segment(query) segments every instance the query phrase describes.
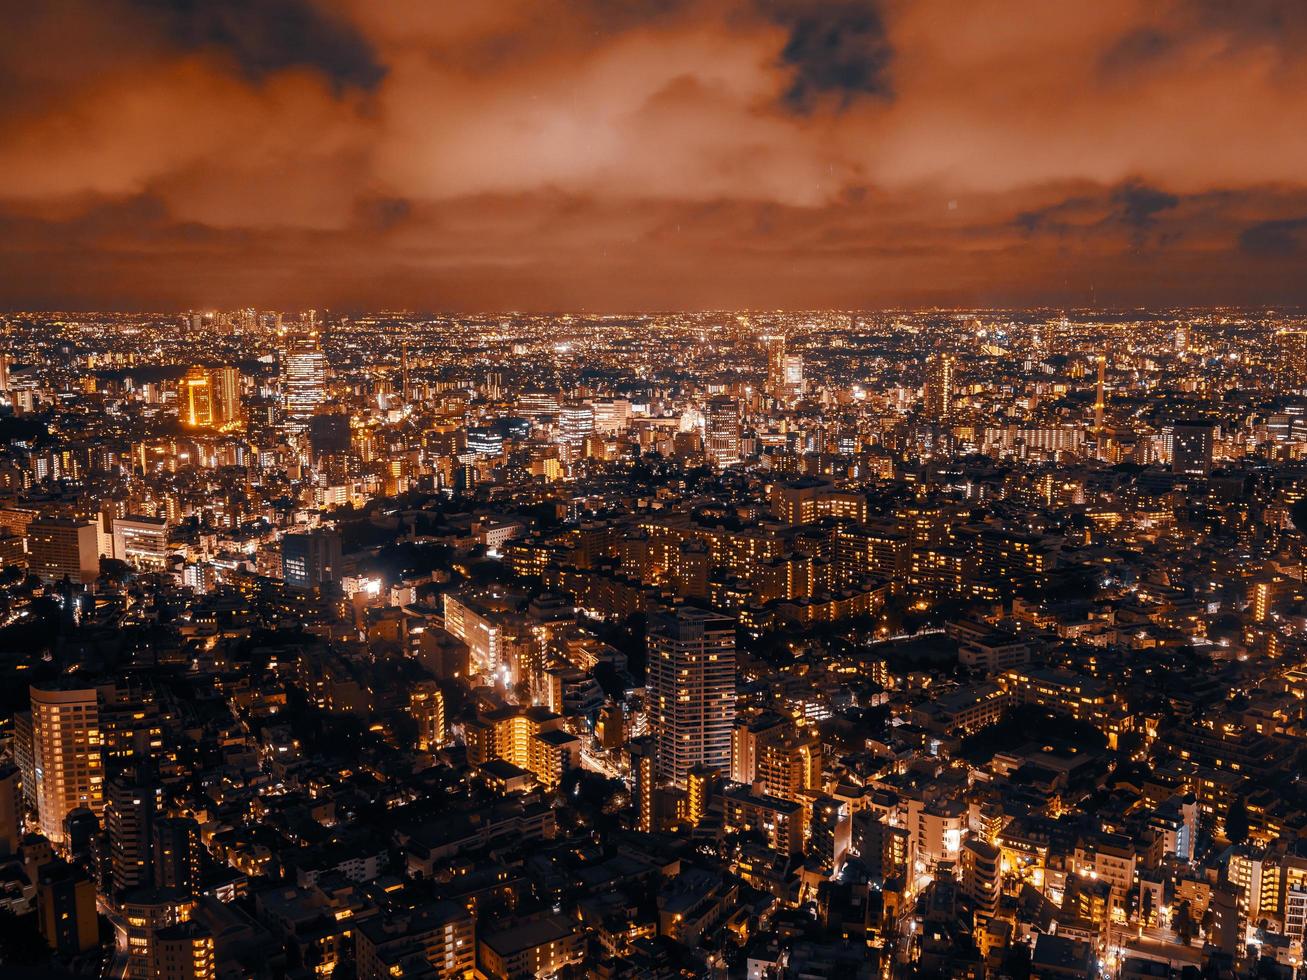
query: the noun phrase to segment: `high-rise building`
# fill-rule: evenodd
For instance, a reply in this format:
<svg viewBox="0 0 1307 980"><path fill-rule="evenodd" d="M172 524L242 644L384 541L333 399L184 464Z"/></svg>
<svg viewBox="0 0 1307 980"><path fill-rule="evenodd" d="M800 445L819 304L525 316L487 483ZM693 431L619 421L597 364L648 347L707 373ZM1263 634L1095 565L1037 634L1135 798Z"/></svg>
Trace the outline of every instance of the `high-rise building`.
<svg viewBox="0 0 1307 980"><path fill-rule="evenodd" d="M153 570L162 570L167 563L168 524L165 519L141 516L128 516L114 519L112 525L113 557L139 568Z"/></svg>
<svg viewBox="0 0 1307 980"><path fill-rule="evenodd" d="M314 332L294 339L286 349L282 372L282 386L287 428L301 431L307 428L309 419L318 405L325 399L326 369L326 358L319 341L318 335Z"/></svg>
<svg viewBox="0 0 1307 980"><path fill-rule="evenodd" d="M1214 436L1214 425L1202 422L1185 422L1175 424L1172 431L1172 472L1178 474L1204 476L1211 474L1213 462Z"/></svg>
<svg viewBox="0 0 1307 980"><path fill-rule="evenodd" d="M767 354L767 367L766 392L774 398L781 399L784 393L785 377L786 340L783 333L763 335L761 339Z"/></svg>
<svg viewBox="0 0 1307 980"><path fill-rule="evenodd" d="M1280 330L1275 335L1277 350L1276 362L1282 387L1297 391L1307 388L1307 330Z"/></svg>
<svg viewBox="0 0 1307 980"><path fill-rule="evenodd" d="M210 382L210 372L202 367L195 366L189 369L179 385L179 415L183 424L189 427L212 427L215 423L214 392Z"/></svg>
<svg viewBox="0 0 1307 980"><path fill-rule="evenodd" d="M96 523L65 518L44 517L34 520L27 526L29 570L46 582L61 582L66 576L70 581L85 584L93 582L99 574L99 537Z"/></svg>
<svg viewBox="0 0 1307 980"><path fill-rule="evenodd" d="M582 451L586 438L594 433L595 428L594 409L592 404L588 402L568 403L561 408L559 415L559 439L568 449L570 458L576 458Z"/></svg>
<svg viewBox="0 0 1307 980"><path fill-rule="evenodd" d="M167 931L178 924L189 922L195 906L193 898L174 889L144 887L132 890L121 897L118 903L120 917L117 921L117 945L121 954L125 954L126 964L125 976L131 980L153 980L158 974L161 933L166 943L170 940ZM211 972L199 976L204 980L211 976Z"/></svg>
<svg viewBox="0 0 1307 980"><path fill-rule="evenodd" d="M648 709L656 743L656 773L659 781L684 788L690 769L700 765L726 773L731 763L731 734L735 717L735 623L729 618L697 608L683 607L675 613L653 617L649 624Z"/></svg>
<svg viewBox="0 0 1307 980"><path fill-rule="evenodd" d="M944 422L951 415L953 392L954 359L952 354L945 352L935 352L928 357L926 365L925 382L923 388L924 413L928 419L934 422Z"/></svg>
<svg viewBox="0 0 1307 980"><path fill-rule="evenodd" d="M149 967L152 980L212 980L216 975L216 964L214 952L214 938L209 929L194 920L189 920L161 928L154 933Z"/></svg>
<svg viewBox="0 0 1307 980"><path fill-rule="evenodd" d="M110 779L107 784L104 819L109 848L111 884L115 895L130 889L152 884L153 824L162 802L162 789L156 782L133 771Z"/></svg>
<svg viewBox="0 0 1307 980"><path fill-rule="evenodd" d="M194 894L199 891L202 868L202 847L198 822L190 817L163 817L154 819L151 862L153 882L157 887L174 889L181 893Z"/></svg>
<svg viewBox="0 0 1307 980"><path fill-rule="evenodd" d="M1094 429L1096 435L1101 435L1104 424L1104 417L1106 405L1105 394L1106 355L1098 355L1097 360L1097 371L1096 394L1094 409Z"/></svg>
<svg viewBox="0 0 1307 980"><path fill-rule="evenodd" d="M241 387L241 374L238 368L231 366L222 366L208 372L213 414L213 424L219 426L229 425L240 420L242 416Z"/></svg>
<svg viewBox="0 0 1307 980"><path fill-rule="evenodd" d="M72 957L95 948L99 940L95 885L83 870L63 861L55 861L40 867L37 885L38 924L42 935L53 950L62 956Z"/></svg>
<svg viewBox="0 0 1307 980"><path fill-rule="evenodd" d="M52 843L61 844L65 839L65 818L70 810L83 806L99 816L104 808L103 764L98 691L94 689L49 689L32 686L31 692L34 797L41 831Z"/></svg>
<svg viewBox="0 0 1307 980"><path fill-rule="evenodd" d="M420 751L431 751L443 744L446 738L444 698L439 685L432 681L421 681L414 685L409 698L409 714L417 726L416 748Z"/></svg>
<svg viewBox="0 0 1307 980"><path fill-rule="evenodd" d="M0 859L17 853L23 830L22 820L21 771L18 766L11 764L0 764Z"/></svg>
<svg viewBox="0 0 1307 980"><path fill-rule="evenodd" d="M323 529L285 534L282 540L282 578L288 586L307 589L320 587L324 582L337 580L340 574L342 544L339 533Z"/></svg>
<svg viewBox="0 0 1307 980"><path fill-rule="evenodd" d="M992 918L997 914L1001 892L1001 862L998 848L979 838L971 838L964 842L961 851L962 879L962 891L971 900L975 914L985 918Z"/></svg>
<svg viewBox="0 0 1307 980"><path fill-rule="evenodd" d="M705 452L715 466L724 467L740 462L740 418L738 401L729 397L719 397L711 400L705 413Z"/></svg>

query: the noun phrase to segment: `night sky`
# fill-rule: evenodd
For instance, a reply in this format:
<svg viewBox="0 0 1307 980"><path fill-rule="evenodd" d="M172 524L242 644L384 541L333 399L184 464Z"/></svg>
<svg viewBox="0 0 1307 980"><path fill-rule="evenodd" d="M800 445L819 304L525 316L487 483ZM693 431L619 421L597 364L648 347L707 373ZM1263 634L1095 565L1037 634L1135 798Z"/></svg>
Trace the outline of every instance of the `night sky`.
<svg viewBox="0 0 1307 980"><path fill-rule="evenodd" d="M1048 305L1307 304L1307 5L1293 0L831 0L186 0L0 0L0 308L75 309L276 308L502 310Z"/></svg>

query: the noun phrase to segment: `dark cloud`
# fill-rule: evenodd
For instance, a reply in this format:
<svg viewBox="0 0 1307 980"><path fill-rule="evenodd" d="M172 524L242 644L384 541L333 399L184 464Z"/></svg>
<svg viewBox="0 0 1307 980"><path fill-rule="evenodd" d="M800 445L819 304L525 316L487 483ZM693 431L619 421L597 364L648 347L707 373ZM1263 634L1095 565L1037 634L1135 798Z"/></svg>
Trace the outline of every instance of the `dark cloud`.
<svg viewBox="0 0 1307 980"><path fill-rule="evenodd" d="M1100 67L1105 75L1111 77L1128 74L1136 69L1149 65L1174 50L1176 42L1174 37L1154 27L1149 26L1133 30L1112 44L1101 56Z"/></svg>
<svg viewBox="0 0 1307 980"><path fill-rule="evenodd" d="M1253 257L1276 258L1292 257L1307 254L1307 216L1294 218L1266 221L1248 227L1239 235L1239 247L1242 252Z"/></svg>
<svg viewBox="0 0 1307 980"><path fill-rule="evenodd" d="M167 36L182 47L194 49L220 49L231 57L250 78L259 79L286 68L305 67L322 72L338 87L375 88L386 72L367 40L347 23L308 0L129 0L142 14L158 23Z"/></svg>
<svg viewBox="0 0 1307 980"><path fill-rule="evenodd" d="M1144 184L1131 182L1119 187L1113 194L1113 202L1117 209L1117 214L1124 223L1136 229L1146 229L1154 224L1157 213L1176 208L1180 200L1177 196Z"/></svg>
<svg viewBox="0 0 1307 980"><path fill-rule="evenodd" d="M821 95L834 94L842 104L860 95L890 96L892 92L889 71L893 51L878 4L869 0L830 3L814 2L762 1L762 9L774 20L788 28L788 37L781 53L782 62L792 70L794 79L784 95L784 102L795 111L809 112Z"/></svg>

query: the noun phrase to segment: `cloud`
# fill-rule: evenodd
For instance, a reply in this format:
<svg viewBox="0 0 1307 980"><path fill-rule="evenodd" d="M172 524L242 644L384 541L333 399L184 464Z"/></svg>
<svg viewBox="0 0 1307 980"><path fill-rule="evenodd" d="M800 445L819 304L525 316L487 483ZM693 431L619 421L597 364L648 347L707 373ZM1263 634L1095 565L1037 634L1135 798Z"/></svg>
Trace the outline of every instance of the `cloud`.
<svg viewBox="0 0 1307 980"><path fill-rule="evenodd" d="M184 50L217 49L226 53L253 79L261 79L287 68L305 67L319 71L337 85L373 89L386 74L370 43L342 18L308 0L131 0L130 6L148 22L153 23Z"/></svg>
<svg viewBox="0 0 1307 980"><path fill-rule="evenodd" d="M1259 257L1283 258L1303 255L1307 250L1307 216L1260 222L1244 230L1239 237L1239 248L1246 254Z"/></svg>
<svg viewBox="0 0 1307 980"><path fill-rule="evenodd" d="M841 106L862 95L890 96L892 90L889 77L892 48L877 4L868 0L831 3L816 3L799 0L762 0L762 6L776 22L785 26L788 33L780 58L793 72L792 80L784 94L785 103L797 111L810 112L821 96L833 93Z"/></svg>
<svg viewBox="0 0 1307 980"><path fill-rule="evenodd" d="M768 305L1109 297L1182 299L1185 288L1230 296L1307 298L1282 258L1298 253L1307 205L1307 64L1301 53L1307 25L1296 3L1116 0L1074 5L1025 0L584 0L560 5L529 0L52 0L12 6L0 44L0 305L104 296L123 302L305 301L308 305Z"/></svg>

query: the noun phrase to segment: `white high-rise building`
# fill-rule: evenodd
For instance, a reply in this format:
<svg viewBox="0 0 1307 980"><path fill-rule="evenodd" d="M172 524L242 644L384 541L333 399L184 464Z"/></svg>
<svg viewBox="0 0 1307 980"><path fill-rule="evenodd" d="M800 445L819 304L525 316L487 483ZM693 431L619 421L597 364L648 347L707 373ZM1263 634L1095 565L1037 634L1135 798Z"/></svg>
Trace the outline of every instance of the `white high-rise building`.
<svg viewBox="0 0 1307 980"><path fill-rule="evenodd" d="M294 339L286 350L282 376L283 396L288 428L304 430L314 410L325 398L326 372L326 360L317 333Z"/></svg>
<svg viewBox="0 0 1307 980"><path fill-rule="evenodd" d="M583 403L571 403L562 407L559 417L559 439L567 447L570 458L578 458L584 447L585 439L595 432L595 414L593 405L587 401Z"/></svg>
<svg viewBox="0 0 1307 980"><path fill-rule="evenodd" d="M32 721L32 747L35 802L42 834L57 845L65 840L65 818L71 810L84 806L100 817L104 807L102 740L99 721L98 692L94 689L47 690L33 686L30 690Z"/></svg>
<svg viewBox="0 0 1307 980"><path fill-rule="evenodd" d="M684 606L675 613L652 618L648 628L648 713L656 744L655 770L658 781L684 787L691 768L703 766L728 774L731 760L731 736L736 714L736 665L734 620L709 611Z"/></svg>

